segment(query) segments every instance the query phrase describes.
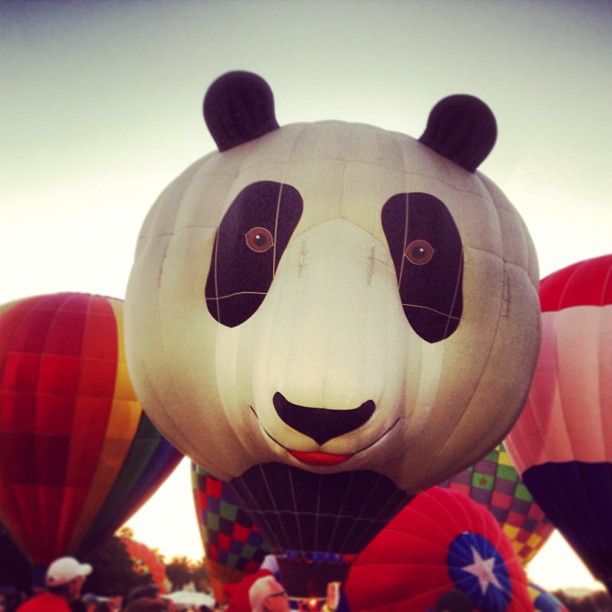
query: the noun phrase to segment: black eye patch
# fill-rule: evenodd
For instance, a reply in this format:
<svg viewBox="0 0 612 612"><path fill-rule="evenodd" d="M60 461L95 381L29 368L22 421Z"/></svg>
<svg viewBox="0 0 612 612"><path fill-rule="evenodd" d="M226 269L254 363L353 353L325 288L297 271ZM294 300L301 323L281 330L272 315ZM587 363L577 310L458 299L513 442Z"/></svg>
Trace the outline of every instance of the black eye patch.
<svg viewBox="0 0 612 612"><path fill-rule="evenodd" d="M210 314L220 323L228 327L234 327L244 322L254 314L264 299L269 289L281 257L300 219L303 208L302 197L294 187L272 181L259 181L244 188L233 201L222 220L217 232L205 292L206 301Z"/></svg>
<svg viewBox="0 0 612 612"><path fill-rule="evenodd" d="M416 192L395 194L384 204L381 217L382 223L396 271L400 296L406 317L414 331L427 342L434 343L449 337L458 327L462 312L462 292L463 258L461 238L451 214L442 201L429 194Z"/></svg>

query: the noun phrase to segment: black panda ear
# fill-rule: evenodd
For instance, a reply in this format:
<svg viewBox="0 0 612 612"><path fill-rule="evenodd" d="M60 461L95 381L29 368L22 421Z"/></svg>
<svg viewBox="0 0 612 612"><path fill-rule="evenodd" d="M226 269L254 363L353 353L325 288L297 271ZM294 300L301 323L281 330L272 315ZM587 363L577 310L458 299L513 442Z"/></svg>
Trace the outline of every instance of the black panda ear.
<svg viewBox="0 0 612 612"><path fill-rule="evenodd" d="M242 71L235 71L224 74L211 84L204 98L203 111L206 124L219 150L224 151L243 143L257 138L269 132L279 128L274 112L274 100L272 90L264 79L253 73Z"/></svg>
<svg viewBox="0 0 612 612"><path fill-rule="evenodd" d="M473 96L465 95L454 95L443 99L434 107L430 113L426 129L419 141L445 157L455 162L470 172L474 172L489 154L495 144L497 133L497 128L495 118L489 107L479 99Z"/></svg>

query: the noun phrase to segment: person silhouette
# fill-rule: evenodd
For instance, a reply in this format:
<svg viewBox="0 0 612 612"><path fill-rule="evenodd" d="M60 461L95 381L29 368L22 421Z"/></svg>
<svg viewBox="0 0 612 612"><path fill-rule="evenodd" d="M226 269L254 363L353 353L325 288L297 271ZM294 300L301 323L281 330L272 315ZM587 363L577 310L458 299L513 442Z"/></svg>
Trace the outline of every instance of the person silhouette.
<svg viewBox="0 0 612 612"><path fill-rule="evenodd" d="M92 572L92 565L85 563L81 563L73 557L62 557L49 564L45 577L46 590L39 593L24 603L18 608L18 612L72 612L71 604L79 601L82 587L86 577Z"/></svg>

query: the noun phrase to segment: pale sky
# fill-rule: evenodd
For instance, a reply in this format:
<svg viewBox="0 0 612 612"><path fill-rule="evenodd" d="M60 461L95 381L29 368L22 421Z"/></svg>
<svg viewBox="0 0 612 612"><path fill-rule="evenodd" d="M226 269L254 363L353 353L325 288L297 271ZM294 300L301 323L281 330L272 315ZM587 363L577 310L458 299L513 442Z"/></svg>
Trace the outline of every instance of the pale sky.
<svg viewBox="0 0 612 612"><path fill-rule="evenodd" d="M497 117L499 133L496 147L480 169L502 189L524 217L537 247L542 277L573 262L611 252L612 225L612 65L612 4L604 0L537 0L518 2L495 0L336 0L112 1L0 1L0 261L0 303L32 295L62 291L83 291L123 298L141 221L161 190L189 164L215 148L201 117L201 100L208 85L220 74L233 69L252 70L266 78L274 90L279 123L333 119L363 122L420 137L432 105L451 93L470 93L485 99ZM588 585L588 572L576 568L573 555L557 541L553 552L534 561L529 575L544 588ZM185 523L195 522L188 477L181 470L145 510L160 533L166 518L184 512ZM171 540L187 554L194 554L195 525L188 534L172 533Z"/></svg>

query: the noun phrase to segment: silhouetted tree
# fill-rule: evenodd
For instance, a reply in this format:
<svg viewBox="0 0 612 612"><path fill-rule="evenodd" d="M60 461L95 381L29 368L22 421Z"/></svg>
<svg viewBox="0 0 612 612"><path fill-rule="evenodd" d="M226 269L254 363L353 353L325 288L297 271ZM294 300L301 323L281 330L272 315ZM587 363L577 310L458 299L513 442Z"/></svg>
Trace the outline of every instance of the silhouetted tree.
<svg viewBox="0 0 612 612"><path fill-rule="evenodd" d="M190 565L190 560L186 557L173 557L170 562L166 564L166 575L168 579L172 584L172 589L173 591L182 589L193 580Z"/></svg>
<svg viewBox="0 0 612 612"><path fill-rule="evenodd" d="M180 590L192 583L197 590L208 593L211 591L210 581L204 558L198 561L195 561L186 557L173 557L169 563L166 563L166 575L172 586L172 590Z"/></svg>
<svg viewBox="0 0 612 612"><path fill-rule="evenodd" d="M612 612L612 599L605 591L596 591L582 597L575 597L568 594L561 590L552 593L570 612Z"/></svg>
<svg viewBox="0 0 612 612"><path fill-rule="evenodd" d="M120 595L124 597L135 587L148 584L152 584L153 580L150 574L142 575L134 571L133 565L125 546L117 536L112 536L98 546L86 557L86 561L91 564L94 569L84 584L83 593L89 592L104 596L111 596Z"/></svg>
<svg viewBox="0 0 612 612"><path fill-rule="evenodd" d="M211 591L210 579L204 557L201 560L192 564L191 569L192 579L197 590L208 593Z"/></svg>
<svg viewBox="0 0 612 612"><path fill-rule="evenodd" d="M120 538L125 538L134 539L134 530L130 526L126 526L124 525L117 531L115 535Z"/></svg>

